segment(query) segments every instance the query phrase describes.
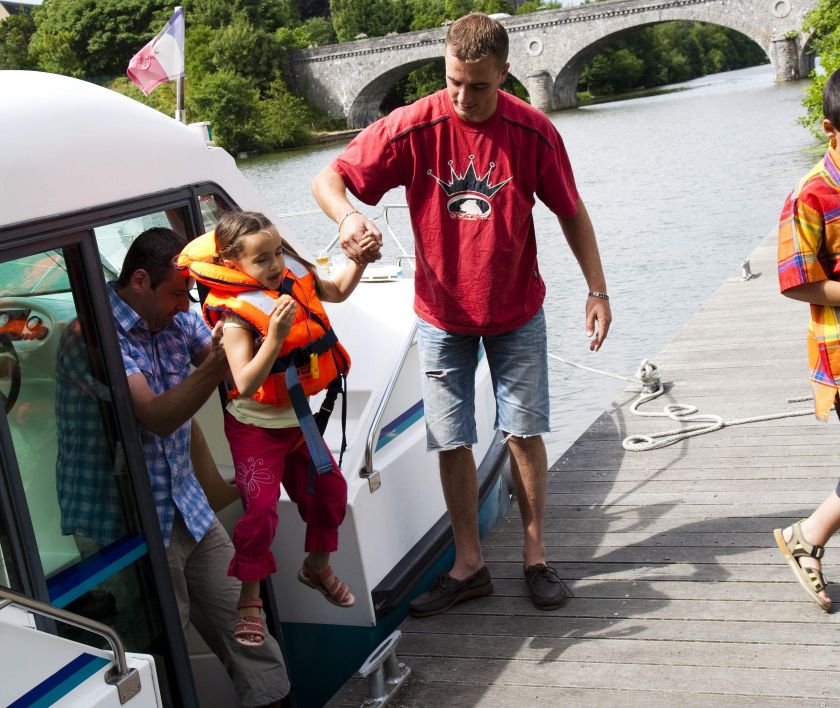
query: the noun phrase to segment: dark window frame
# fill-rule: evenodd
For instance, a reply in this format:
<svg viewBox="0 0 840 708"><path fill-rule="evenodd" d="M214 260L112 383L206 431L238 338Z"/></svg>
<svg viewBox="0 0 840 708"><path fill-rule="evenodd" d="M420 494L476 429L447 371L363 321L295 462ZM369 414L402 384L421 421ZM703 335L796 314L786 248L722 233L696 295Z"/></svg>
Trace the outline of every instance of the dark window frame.
<svg viewBox="0 0 840 708"><path fill-rule="evenodd" d="M204 232L198 197L209 193L219 195L235 208L235 201L215 182L201 182L189 186L61 215L36 219L0 228L0 260L6 261L55 249L78 248L85 282L71 282L72 294L88 297L102 351L102 358L113 394L113 409L137 506L136 510L147 541L149 558L167 640L171 651L175 675L167 677L171 686L160 686L164 695L173 689L168 701L187 708L199 708L187 647L170 578L166 555L137 428L105 283L94 228L170 209L182 209L185 216L184 225L188 238L192 239ZM5 417L0 413L0 514L4 520L15 569L23 592L30 597L48 602L49 596L11 435Z"/></svg>

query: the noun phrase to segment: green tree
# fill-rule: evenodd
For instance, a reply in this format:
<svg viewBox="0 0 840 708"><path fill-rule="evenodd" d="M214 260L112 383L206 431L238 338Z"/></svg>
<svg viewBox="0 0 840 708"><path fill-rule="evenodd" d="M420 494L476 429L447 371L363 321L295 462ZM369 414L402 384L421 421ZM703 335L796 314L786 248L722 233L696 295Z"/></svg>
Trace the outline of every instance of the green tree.
<svg viewBox="0 0 840 708"><path fill-rule="evenodd" d="M581 74L580 85L594 95L606 95L636 88L647 88L675 82L685 81L705 74L764 63L769 61L762 49L750 39L732 30L717 25L688 22L669 22L642 29L622 37L607 47L591 61Z"/></svg>
<svg viewBox="0 0 840 708"><path fill-rule="evenodd" d="M446 4L445 0L408 0L408 4L412 17L410 28L412 30L419 30L440 27L446 18Z"/></svg>
<svg viewBox="0 0 840 708"><path fill-rule="evenodd" d="M508 14L512 14L512 9L509 0L475 0L471 11L478 12L482 12L486 14L504 13Z"/></svg>
<svg viewBox="0 0 840 708"><path fill-rule="evenodd" d="M246 21L271 33L279 27L298 24L300 20L297 3L293 0L181 0L188 25L197 24L215 28L222 28L233 21L236 16L244 17Z"/></svg>
<svg viewBox="0 0 840 708"><path fill-rule="evenodd" d="M29 47L30 39L36 29L33 15L27 11L22 11L17 14L12 15L0 22L0 69L32 69L37 67L36 63L29 53Z"/></svg>
<svg viewBox="0 0 840 708"><path fill-rule="evenodd" d="M211 122L215 141L235 155L242 152L255 150L261 148L262 122L259 109L260 93L252 79L245 77L230 68L204 75L199 81L191 83L190 92L187 96L188 108L192 116L198 116Z"/></svg>
<svg viewBox="0 0 840 708"><path fill-rule="evenodd" d="M811 48L820 58L823 74L812 74L813 81L806 94L803 104L807 113L801 120L802 124L810 128L818 139L825 138L820 125L823 117L822 104L822 94L826 79L834 71L840 68L840 4L835 0L821 0L806 18L805 31L813 34Z"/></svg>
<svg viewBox="0 0 840 708"><path fill-rule="evenodd" d="M30 43L30 53L42 69L84 78L115 76L125 71L129 59L162 28L172 11L171 6L159 0L49 0L34 13L36 28Z"/></svg>
<svg viewBox="0 0 840 708"><path fill-rule="evenodd" d="M408 104L433 93L445 87L445 68L443 59L438 59L423 66L411 72L407 78L404 96L404 103Z"/></svg>
<svg viewBox="0 0 840 708"><path fill-rule="evenodd" d="M409 28L411 19L408 6L401 0L330 0L331 17L338 41L349 41L361 34L369 36L383 36L391 32L403 32Z"/></svg>
<svg viewBox="0 0 840 708"><path fill-rule="evenodd" d="M254 26L244 12L237 12L229 24L215 31L210 42L210 50L212 58L212 65L217 71L235 69L242 75L253 79L257 87L267 89L277 72L282 53L276 42L273 34Z"/></svg>
<svg viewBox="0 0 840 708"><path fill-rule="evenodd" d="M261 103L260 108L263 126L261 130L263 142L268 149L275 150L288 146L305 144L310 141L311 133L308 126L310 121L310 112L304 100L290 92L281 78L277 78L271 85L266 100Z"/></svg>
<svg viewBox="0 0 840 708"><path fill-rule="evenodd" d="M324 17L317 16L306 19L301 26L308 39L306 46L320 46L332 44L338 41L336 34L331 21Z"/></svg>
<svg viewBox="0 0 840 708"><path fill-rule="evenodd" d="M562 6L562 3L551 4L547 4L539 0L527 0L516 7L515 14L525 14L545 9L556 8Z"/></svg>

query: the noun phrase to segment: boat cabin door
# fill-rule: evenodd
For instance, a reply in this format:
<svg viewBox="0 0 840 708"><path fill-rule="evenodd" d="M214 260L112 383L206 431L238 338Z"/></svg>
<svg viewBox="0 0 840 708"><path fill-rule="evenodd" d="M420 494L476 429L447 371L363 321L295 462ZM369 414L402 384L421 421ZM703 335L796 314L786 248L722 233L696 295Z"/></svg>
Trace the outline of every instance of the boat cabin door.
<svg viewBox="0 0 840 708"><path fill-rule="evenodd" d="M111 223L81 227L65 224L31 225L18 231L0 230L0 586L114 628L128 650L154 656L162 705L198 707L186 642L181 630L143 456L139 443L109 304L107 258L102 247L126 245L139 232L137 223L126 230L113 217ZM108 649L102 638L67 624L38 619L38 629L70 641ZM16 674L10 671L10 655L4 651L0 698L13 705ZM28 658L26 644L15 649L21 663L48 665L52 660L48 652ZM141 221L171 225L172 208L142 215ZM56 659L46 672L53 682L63 667ZM0 601L0 636L9 612ZM182 211L187 225L190 215L186 198ZM58 690L73 689L72 676Z"/></svg>

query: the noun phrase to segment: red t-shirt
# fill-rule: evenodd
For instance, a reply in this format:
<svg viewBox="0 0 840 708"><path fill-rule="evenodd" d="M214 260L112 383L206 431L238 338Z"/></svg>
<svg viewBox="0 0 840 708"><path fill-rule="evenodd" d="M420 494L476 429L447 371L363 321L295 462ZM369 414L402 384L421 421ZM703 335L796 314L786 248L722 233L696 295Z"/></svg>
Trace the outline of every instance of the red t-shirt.
<svg viewBox="0 0 840 708"><path fill-rule="evenodd" d="M445 90L394 111L359 133L332 165L352 193L363 202L375 205L389 189L404 185L416 243L415 311L422 319L444 330L467 334L495 334L508 331L527 323L541 307L546 287L539 273L532 210L536 196L561 218L576 214L578 196L571 167L560 135L545 115L517 98L500 91L497 110L489 120L479 124L465 122L456 115Z"/></svg>

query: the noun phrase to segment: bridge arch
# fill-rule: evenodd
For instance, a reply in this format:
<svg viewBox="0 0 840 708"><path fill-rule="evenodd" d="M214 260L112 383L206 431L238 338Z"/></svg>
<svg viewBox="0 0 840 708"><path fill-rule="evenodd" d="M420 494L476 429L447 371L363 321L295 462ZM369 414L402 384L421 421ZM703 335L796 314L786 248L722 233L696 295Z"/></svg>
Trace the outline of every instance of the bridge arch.
<svg viewBox="0 0 840 708"><path fill-rule="evenodd" d="M756 42L770 57L778 81L794 80L806 76L812 65L807 48L808 37L801 32L805 16L816 4L816 0L627 0L606 0L602 2L520 15L503 20L509 35L511 72L528 90L532 105L546 111L575 106L577 77L588 59L607 43L627 32L666 21L683 20L715 24L735 30ZM362 127L376 118L381 101L396 81L421 64L442 57L446 28L427 30L296 51L290 54L290 68L295 89L331 117L345 117L350 127Z"/></svg>
<svg viewBox="0 0 840 708"><path fill-rule="evenodd" d="M580 75L584 69L595 56L621 38L631 35L645 28L673 21L698 21L685 18L677 17L626 27L602 36L581 47L572 55L554 78L552 85L551 107L555 110L559 110L575 107L577 103L577 89ZM768 57L772 61L768 47L762 45L763 37L752 36L740 28L719 22L707 23L712 24L736 31L750 39L762 49ZM576 47L571 47L569 51L575 51Z"/></svg>
<svg viewBox="0 0 840 708"><path fill-rule="evenodd" d="M416 69L436 60L442 59L442 55L438 54L430 58L423 60L416 60L403 64L373 78L361 89L358 95L349 108L347 114L348 128L361 128L375 121L379 116L379 110L384 99L396 83ZM510 75L524 85L523 81L511 71Z"/></svg>

